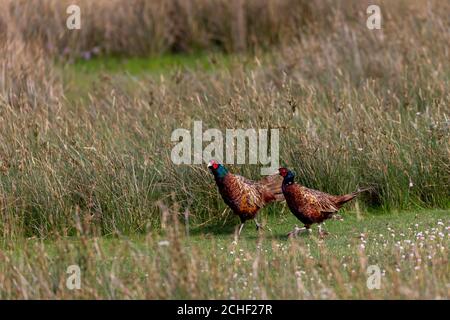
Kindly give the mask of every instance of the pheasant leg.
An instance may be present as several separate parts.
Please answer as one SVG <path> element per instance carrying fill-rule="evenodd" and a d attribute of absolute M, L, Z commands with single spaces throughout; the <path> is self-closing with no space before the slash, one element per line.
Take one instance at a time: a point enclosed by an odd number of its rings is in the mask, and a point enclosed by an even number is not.
<path fill-rule="evenodd" d="M 241 223 L 238 231 L 238 236 L 240 236 L 240 235 L 245 223 Z"/>
<path fill-rule="evenodd" d="M 300 228 L 296 226 L 294 230 L 290 232 L 289 232 L 287 236 L 290 237 L 296 237 L 298 234 L 306 232 L 310 229 L 306 227 L 304 227 Z"/>
<path fill-rule="evenodd" d="M 323 238 L 330 233 L 326 232 L 328 231 L 322 230 L 322 224 L 319 224 L 318 226 L 319 234 L 320 238 Z"/>
<path fill-rule="evenodd" d="M 259 231 L 259 229 L 264 229 L 260 223 L 255 219 L 254 219 L 256 226 L 256 230 Z"/>
<path fill-rule="evenodd" d="M 338 214 L 333 214 L 331 218 L 335 220 L 342 221 L 344 220 L 342 216 Z"/>

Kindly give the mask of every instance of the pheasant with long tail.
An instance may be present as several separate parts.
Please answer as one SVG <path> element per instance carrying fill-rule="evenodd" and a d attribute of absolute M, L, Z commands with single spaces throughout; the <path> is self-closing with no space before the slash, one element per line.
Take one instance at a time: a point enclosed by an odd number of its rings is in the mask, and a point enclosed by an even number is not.
<path fill-rule="evenodd" d="M 223 165 L 211 160 L 207 166 L 213 174 L 220 193 L 224 201 L 231 209 L 235 214 L 239 216 L 241 223 L 238 232 L 239 236 L 246 221 L 253 219 L 257 229 L 261 228 L 260 223 L 255 219 L 260 209 L 272 202 L 285 200 L 281 188 L 283 179 L 277 174 L 266 177 L 259 181 L 253 181 L 241 176 L 229 172 Z"/>
<path fill-rule="evenodd" d="M 299 184 L 294 181 L 295 175 L 294 173 L 286 168 L 280 168 L 279 173 L 283 178 L 282 191 L 291 212 L 305 225 L 302 229 L 297 227 L 287 235 L 290 236 L 295 236 L 303 232 L 310 230 L 312 224 L 317 223 L 319 226 L 319 234 L 322 238 L 328 232 L 322 231 L 321 223 L 326 220 L 332 218 L 343 205 L 353 199 L 360 193 L 369 190 L 370 188 L 359 190 L 349 194 L 335 196 L 316 190 L 307 188 Z"/>

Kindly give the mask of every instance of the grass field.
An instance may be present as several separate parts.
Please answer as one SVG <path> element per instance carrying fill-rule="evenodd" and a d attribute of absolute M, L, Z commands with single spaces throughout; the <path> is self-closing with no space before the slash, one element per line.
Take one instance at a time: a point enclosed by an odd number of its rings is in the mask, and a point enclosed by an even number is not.
<path fill-rule="evenodd" d="M 44 0 L 40 4 L 0 0 L 9 10 L 0 11 L 0 16 L 0 47 L 0 298 L 43 299 L 61 298 L 238 299 L 450 299 L 450 142 L 449 104 L 450 71 L 448 3 L 441 1 L 381 1 L 384 17 L 382 30 L 366 29 L 366 4 L 362 1 L 347 1 L 348 7 L 326 0 L 304 1 L 279 0 L 269 7 L 258 1 L 239 2 L 193 0 L 174 14 L 178 1 L 153 1 L 133 0 L 129 8 L 118 1 L 79 2 L 86 17 L 81 31 L 73 34 L 62 26 L 65 1 Z M 260 213 L 266 229 L 259 234 L 250 220 L 238 240 L 234 234 L 238 221 L 223 202 L 206 165 L 175 165 L 170 157 L 174 144 L 170 139 L 174 128 L 192 129 L 194 121 L 201 120 L 206 128 L 275 128 L 280 130 L 280 164 L 294 169 L 301 184 L 333 194 L 345 194 L 365 185 L 374 188 L 346 206 L 342 213 L 344 220 L 325 223 L 330 235 L 320 240 L 316 231 L 290 240 L 285 236 L 298 222 L 283 202 L 271 205 Z M 228 165 L 230 171 L 256 180 L 260 178 L 259 165 Z M 81 268 L 81 289 L 69 290 L 66 284 L 70 264 Z M 380 289 L 368 289 L 368 266 L 377 265 L 382 275 Z"/>
<path fill-rule="evenodd" d="M 185 226 L 176 224 L 162 231 L 145 236 L 93 237 L 80 236 L 49 241 L 33 239 L 4 244 L 1 253 L 1 298 L 43 298 L 174 299 L 348 299 L 387 298 L 448 299 L 450 269 L 448 251 L 450 236 L 450 215 L 444 211 L 404 212 L 385 214 L 364 214 L 346 211 L 343 221 L 331 221 L 325 224 L 329 235 L 323 240 L 314 233 L 287 240 L 286 233 L 297 223 L 294 217 L 285 211 L 279 216 L 264 216 L 265 230 L 257 233 L 252 222 L 246 226 L 240 239 L 236 242 L 232 225 L 192 229 L 187 238 Z M 73 263 L 81 266 L 81 290 L 66 289 L 67 267 Z M 371 264 L 378 266 L 381 274 L 380 287 L 371 290 L 367 288 L 368 268 Z"/>

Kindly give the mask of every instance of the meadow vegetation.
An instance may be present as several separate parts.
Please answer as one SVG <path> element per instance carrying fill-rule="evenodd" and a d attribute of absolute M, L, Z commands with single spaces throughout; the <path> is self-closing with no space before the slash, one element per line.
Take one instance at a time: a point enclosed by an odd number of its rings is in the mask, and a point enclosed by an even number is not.
<path fill-rule="evenodd" d="M 209 233 L 203 229 L 191 230 L 191 237 L 186 237 L 185 228 L 171 209 L 169 223 L 164 231 L 140 236 L 112 238 L 85 236 L 82 228 L 76 238 L 63 238 L 51 242 L 26 239 L 0 251 L 0 298 L 83 299 L 311 299 L 449 299 L 449 269 L 448 250 L 450 221 L 443 211 L 416 212 L 360 217 L 350 215 L 343 221 L 330 221 L 326 226 L 331 235 L 323 241 L 317 237 L 316 230 L 311 234 L 289 241 L 283 236 L 296 221 L 289 211 L 277 217 L 269 215 L 266 226 L 271 228 L 259 234 L 247 225 L 243 232 L 243 238 L 238 241 L 233 240 L 233 230 L 211 229 Z M 66 289 L 67 267 L 75 263 L 81 267 L 81 290 L 70 290 Z M 367 282 L 370 275 L 367 271 L 370 265 L 378 265 L 381 276 L 379 289 L 368 290 Z"/>
<path fill-rule="evenodd" d="M 1 1 L 0 35 L 0 298 L 329 298 L 449 298 L 449 242 L 450 150 L 449 146 L 450 4 L 443 1 L 379 1 L 383 11 L 383 29 L 367 30 L 365 1 L 142 1 L 77 1 L 83 10 L 82 30 L 72 31 L 65 29 L 67 1 Z M 284 224 L 260 236 L 244 231 L 243 239 L 234 243 L 233 218 L 217 192 L 214 181 L 204 165 L 174 165 L 170 159 L 172 131 L 177 128 L 191 129 L 195 120 L 202 120 L 204 128 L 280 128 L 280 163 L 297 171 L 299 183 L 331 193 L 346 193 L 360 186 L 374 186 L 374 190 L 347 207 L 350 218 L 340 222 L 332 237 L 321 242 L 314 236 L 287 242 L 284 236 L 296 222 L 282 203 L 263 210 L 268 225 Z M 385 271 L 386 287 L 379 291 L 367 291 L 365 269 L 369 263 L 379 263 Z M 67 291 L 64 281 L 67 264 L 79 263 L 86 275 L 82 291 Z M 260 176 L 258 165 L 228 166 L 231 171 L 256 179 Z M 190 238 L 184 233 L 186 215 L 192 228 Z M 368 242 L 367 250 L 363 250 L 357 236 Z"/>

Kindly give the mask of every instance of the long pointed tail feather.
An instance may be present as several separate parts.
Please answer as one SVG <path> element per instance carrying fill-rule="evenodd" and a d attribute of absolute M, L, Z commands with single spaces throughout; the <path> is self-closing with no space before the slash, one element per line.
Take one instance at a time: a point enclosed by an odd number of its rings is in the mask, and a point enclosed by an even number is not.
<path fill-rule="evenodd" d="M 352 194 L 356 196 L 361 193 L 364 192 L 368 191 L 372 191 L 376 189 L 373 187 L 366 187 L 364 188 L 358 188 L 358 190 L 354 191 Z"/>
<path fill-rule="evenodd" d="M 352 200 L 358 195 L 363 192 L 369 191 L 374 189 L 372 187 L 368 187 L 366 188 L 361 188 L 349 194 L 338 196 L 336 200 L 336 204 L 340 207 L 347 202 L 351 201 Z"/>

